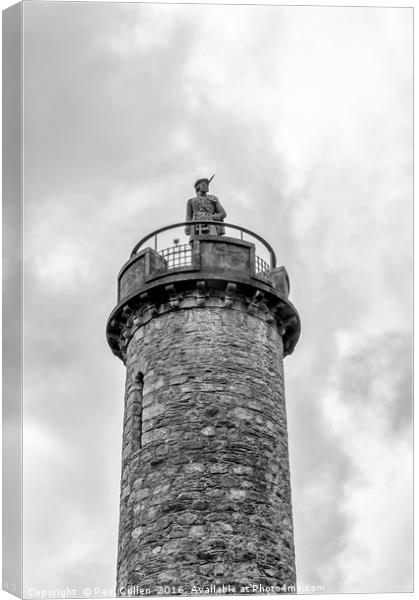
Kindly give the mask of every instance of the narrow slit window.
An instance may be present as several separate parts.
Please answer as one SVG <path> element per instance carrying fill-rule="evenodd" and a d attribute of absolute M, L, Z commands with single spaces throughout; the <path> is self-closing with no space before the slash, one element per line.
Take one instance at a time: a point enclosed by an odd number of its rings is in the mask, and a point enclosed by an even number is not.
<path fill-rule="evenodd" d="M 143 396 L 144 378 L 143 373 L 139 372 L 135 379 L 135 387 L 133 405 L 132 407 L 133 413 L 134 430 L 133 433 L 136 441 L 138 445 L 138 449 L 142 447 L 142 410 Z"/>

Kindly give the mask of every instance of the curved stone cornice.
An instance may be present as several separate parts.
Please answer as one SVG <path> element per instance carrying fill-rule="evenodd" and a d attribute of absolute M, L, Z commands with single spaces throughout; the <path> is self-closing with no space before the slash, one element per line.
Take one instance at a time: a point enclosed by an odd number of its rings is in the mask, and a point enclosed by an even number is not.
<path fill-rule="evenodd" d="M 174 274 L 167 271 L 165 275 L 151 281 L 124 298 L 112 312 L 107 324 L 107 340 L 114 354 L 125 362 L 128 344 L 136 331 L 151 320 L 171 311 L 214 308 L 240 311 L 261 319 L 277 328 L 283 340 L 284 355 L 291 354 L 300 336 L 300 321 L 297 311 L 284 294 L 272 286 L 264 283 L 257 277 L 236 277 L 228 280 L 215 273 L 191 273 Z"/>

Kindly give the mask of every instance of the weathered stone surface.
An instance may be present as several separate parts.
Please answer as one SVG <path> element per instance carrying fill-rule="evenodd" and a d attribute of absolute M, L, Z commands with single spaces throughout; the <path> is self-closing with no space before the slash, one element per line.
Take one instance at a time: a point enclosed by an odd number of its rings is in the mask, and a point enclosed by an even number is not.
<path fill-rule="evenodd" d="M 121 491 L 121 507 L 118 566 L 118 588 L 139 585 L 157 594 L 159 585 L 180 586 L 187 592 L 195 586 L 260 584 L 264 586 L 295 585 L 295 571 L 282 358 L 283 354 L 282 340 L 275 323 L 249 313 L 220 306 L 195 307 L 165 312 L 143 324 L 130 339 L 127 348 L 127 370 Z"/>
<path fill-rule="evenodd" d="M 227 240 L 216 244 L 209 242 L 201 241 L 200 245 L 201 265 L 201 270 L 207 268 L 216 267 L 231 271 L 246 272 L 250 272 L 251 266 L 251 252 L 253 245 L 249 243 L 242 243 L 239 245 L 236 240 Z"/>
<path fill-rule="evenodd" d="M 166 265 L 164 259 L 155 251 L 150 248 L 146 248 L 127 263 L 121 271 L 118 278 L 118 298 L 121 299 L 127 296 L 134 287 L 141 287 L 145 281 L 145 277 L 156 270 L 163 268 Z"/>

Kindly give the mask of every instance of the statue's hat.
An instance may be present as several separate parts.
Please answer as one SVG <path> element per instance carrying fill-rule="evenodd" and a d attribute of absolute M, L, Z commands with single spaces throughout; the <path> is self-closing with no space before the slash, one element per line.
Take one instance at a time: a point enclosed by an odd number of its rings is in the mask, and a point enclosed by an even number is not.
<path fill-rule="evenodd" d="M 210 177 L 212 178 L 201 178 L 196 181 L 194 185 L 195 189 L 196 189 L 198 185 L 202 182 L 206 182 L 208 185 L 211 182 L 215 175 L 215 174 Z"/>
<path fill-rule="evenodd" d="M 209 182 L 208 178 L 201 178 L 197 180 L 194 185 L 195 189 L 196 189 L 201 182 L 204 182 L 209 183 Z"/>

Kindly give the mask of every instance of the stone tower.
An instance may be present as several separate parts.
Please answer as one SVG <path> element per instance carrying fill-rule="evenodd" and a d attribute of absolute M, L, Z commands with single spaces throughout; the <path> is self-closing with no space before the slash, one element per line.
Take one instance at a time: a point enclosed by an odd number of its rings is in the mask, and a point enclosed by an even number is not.
<path fill-rule="evenodd" d="M 284 267 L 277 268 L 274 251 L 262 238 L 238 226 L 226 224 L 228 235 L 196 235 L 188 243 L 157 251 L 158 234 L 184 224 L 178 224 L 157 231 L 140 241 L 118 275 L 118 303 L 108 320 L 107 337 L 112 350 L 126 365 L 126 378 L 117 581 L 118 594 L 140 595 L 144 592 L 174 594 L 196 592 L 199 586 L 215 593 L 238 593 L 245 591 L 283 591 L 296 583 L 283 369 L 283 357 L 292 352 L 300 334 L 300 323 L 297 311 L 288 300 L 289 282 Z M 255 254 L 257 243 L 270 254 L 270 265 Z M 153 249 L 146 242 L 154 239 Z"/>

